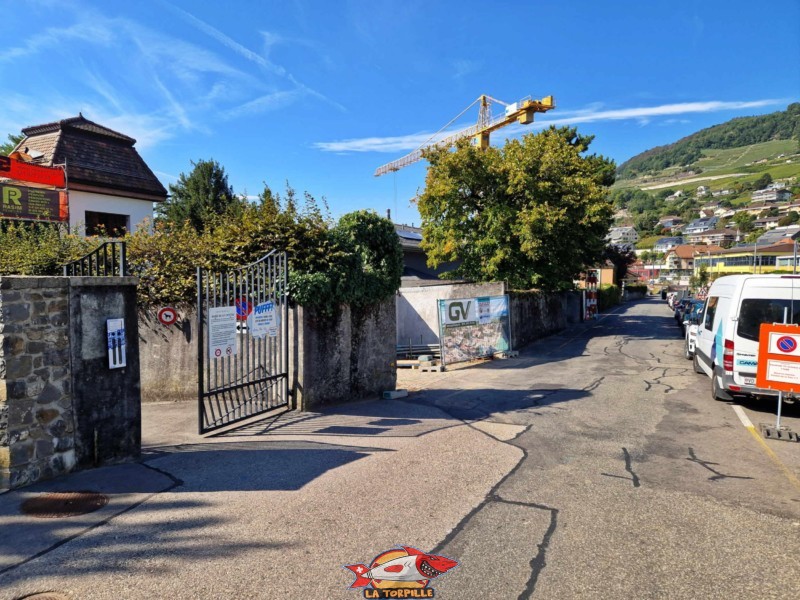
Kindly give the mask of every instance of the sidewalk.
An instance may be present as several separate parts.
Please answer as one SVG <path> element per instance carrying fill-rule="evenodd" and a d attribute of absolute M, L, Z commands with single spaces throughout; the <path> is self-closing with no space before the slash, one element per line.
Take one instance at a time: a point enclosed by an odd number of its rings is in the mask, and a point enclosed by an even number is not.
<path fill-rule="evenodd" d="M 196 434 L 196 404 L 149 404 L 143 407 L 144 454 L 141 462 L 81 472 L 0 496 L 0 598 L 11 600 L 34 592 L 53 591 L 79 599 L 196 598 L 248 597 L 257 598 L 349 598 L 358 593 L 347 589 L 353 577 L 342 565 L 369 561 L 376 553 L 403 543 L 427 551 L 440 541 L 521 458 L 521 451 L 501 441 L 515 436 L 521 428 L 511 425 L 469 426 L 433 408 L 406 401 L 374 401 L 349 404 L 317 413 L 289 413 L 258 421 L 225 435 L 202 437 Z M 109 504 L 97 512 L 77 517 L 40 519 L 20 514 L 19 503 L 42 492 L 92 490 L 109 495 Z"/>

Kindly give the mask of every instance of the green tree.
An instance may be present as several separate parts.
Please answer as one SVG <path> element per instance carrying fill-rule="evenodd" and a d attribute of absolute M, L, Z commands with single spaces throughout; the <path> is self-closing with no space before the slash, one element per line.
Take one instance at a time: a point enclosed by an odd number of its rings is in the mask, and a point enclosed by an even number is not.
<path fill-rule="evenodd" d="M 23 140 L 25 136 L 23 135 L 7 134 L 8 141 L 0 144 L 0 155 L 6 156 L 10 154 L 19 142 Z"/>
<path fill-rule="evenodd" d="M 752 185 L 753 189 L 760 190 L 764 189 L 774 181 L 770 173 L 766 172 L 753 182 Z"/>
<path fill-rule="evenodd" d="M 245 203 L 242 199 L 236 197 L 223 167 L 213 159 L 191 162 L 194 168 L 188 176 L 182 172 L 177 183 L 169 185 L 171 197 L 156 207 L 157 219 L 169 224 L 178 225 L 188 222 L 197 231 L 202 231 L 220 215 L 241 213 Z"/>
<path fill-rule="evenodd" d="M 450 275 L 479 281 L 506 280 L 514 288 L 561 289 L 572 285 L 572 281 L 588 265 L 594 264 L 601 258 L 612 215 L 612 205 L 607 189 L 613 182 L 610 160 L 596 155 L 585 155 L 593 138 L 579 135 L 575 128 L 551 128 L 537 134 L 510 141 L 502 148 L 477 149 L 465 141 L 457 145 L 455 151 L 435 149 L 424 152 L 429 163 L 425 191 L 417 198 L 424 234 L 422 246 L 432 267 L 451 260 L 461 263 Z"/>
<path fill-rule="evenodd" d="M 736 224 L 740 232 L 744 233 L 748 233 L 754 229 L 755 217 L 747 212 L 742 211 L 737 213 L 732 217 L 732 221 Z"/>
<path fill-rule="evenodd" d="M 800 221 L 800 214 L 796 211 L 790 211 L 787 215 L 781 218 L 778 222 L 778 226 L 785 226 L 792 225 Z"/>
<path fill-rule="evenodd" d="M 636 260 L 636 254 L 631 250 L 623 247 L 612 245 L 608 245 L 604 250 L 602 259 L 609 261 L 615 266 L 615 284 L 620 286 L 622 281 L 626 278 L 630 265 L 634 264 Z"/>

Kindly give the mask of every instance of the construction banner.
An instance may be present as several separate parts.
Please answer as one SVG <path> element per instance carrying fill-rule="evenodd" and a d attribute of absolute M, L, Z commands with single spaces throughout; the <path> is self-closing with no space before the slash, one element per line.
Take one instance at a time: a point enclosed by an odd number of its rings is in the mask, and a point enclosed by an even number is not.
<path fill-rule="evenodd" d="M 56 222 L 68 221 L 66 193 L 55 190 L 0 183 L 0 217 L 10 219 Z"/>
<path fill-rule="evenodd" d="M 511 350 L 511 337 L 509 296 L 499 296 L 444 300 L 438 300 L 440 337 L 442 364 L 449 364 L 467 361 Z"/>

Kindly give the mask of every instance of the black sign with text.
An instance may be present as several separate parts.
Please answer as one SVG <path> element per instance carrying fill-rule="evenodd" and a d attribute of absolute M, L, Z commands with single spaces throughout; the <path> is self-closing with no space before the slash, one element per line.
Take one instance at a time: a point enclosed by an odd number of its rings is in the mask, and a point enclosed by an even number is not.
<path fill-rule="evenodd" d="M 52 221 L 61 221 L 60 200 L 60 192 L 56 190 L 45 189 L 0 183 L 0 217 L 27 220 Z"/>

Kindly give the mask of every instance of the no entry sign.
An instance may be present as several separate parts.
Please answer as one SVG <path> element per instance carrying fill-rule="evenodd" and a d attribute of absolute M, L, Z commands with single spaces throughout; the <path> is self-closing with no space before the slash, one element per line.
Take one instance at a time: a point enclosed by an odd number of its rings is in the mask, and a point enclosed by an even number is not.
<path fill-rule="evenodd" d="M 164 326 L 169 326 L 175 323 L 177 319 L 177 312 L 174 308 L 170 307 L 164 307 L 159 310 L 157 314 L 158 319 Z"/>

